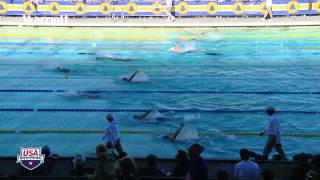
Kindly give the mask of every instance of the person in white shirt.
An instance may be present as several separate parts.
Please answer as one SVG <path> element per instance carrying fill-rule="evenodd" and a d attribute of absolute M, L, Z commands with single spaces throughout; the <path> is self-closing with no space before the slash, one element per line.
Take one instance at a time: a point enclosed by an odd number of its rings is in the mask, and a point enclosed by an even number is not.
<path fill-rule="evenodd" d="M 166 0 L 166 11 L 165 12 L 167 15 L 168 16 L 167 21 L 174 21 L 175 19 L 175 18 L 171 13 L 172 6 L 173 2 L 173 0 Z"/>
<path fill-rule="evenodd" d="M 274 146 L 279 155 L 281 156 L 282 160 L 286 160 L 286 157 L 281 145 L 281 142 L 280 123 L 276 116 L 275 115 L 275 109 L 272 107 L 268 107 L 266 110 L 266 112 L 269 116 L 269 121 L 268 125 L 265 130 L 260 133 L 260 136 L 263 136 L 264 134 L 268 135 L 268 140 L 265 146 L 263 152 L 263 154 L 266 158 L 269 155 L 273 148 Z"/>
<path fill-rule="evenodd" d="M 265 20 L 270 19 L 272 19 L 273 15 L 272 14 L 272 0 L 266 0 L 266 8 L 267 12 L 264 17 Z"/>
<path fill-rule="evenodd" d="M 108 146 L 106 147 L 111 147 L 116 149 L 117 152 L 120 156 L 123 152 L 123 151 L 122 147 L 120 143 L 120 135 L 118 127 L 112 115 L 113 114 L 108 114 L 106 117 L 109 123 L 108 127 L 106 129 L 105 136 L 102 138 L 107 140 L 106 144 Z"/>
<path fill-rule="evenodd" d="M 246 149 L 241 149 L 240 152 L 241 161 L 235 165 L 234 176 L 235 179 L 245 179 L 258 180 L 259 178 L 260 173 L 260 169 L 257 163 L 253 162 L 249 160 L 249 151 Z"/>

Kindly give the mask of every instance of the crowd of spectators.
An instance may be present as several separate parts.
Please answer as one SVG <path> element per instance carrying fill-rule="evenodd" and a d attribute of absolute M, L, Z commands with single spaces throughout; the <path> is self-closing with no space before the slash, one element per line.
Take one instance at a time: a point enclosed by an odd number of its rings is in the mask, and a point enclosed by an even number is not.
<path fill-rule="evenodd" d="M 86 176 L 92 180 L 102 180 L 106 179 L 111 180 L 137 180 L 141 177 L 179 177 L 188 180 L 209 180 L 209 171 L 207 161 L 200 155 L 204 150 L 203 146 L 197 143 L 192 145 L 186 150 L 178 150 L 175 159 L 175 164 L 170 172 L 162 170 L 159 164 L 157 155 L 151 154 L 145 158 L 145 165 L 139 168 L 135 161 L 135 160 L 124 151 L 120 154 L 116 153 L 112 147 L 105 144 L 100 144 L 96 146 L 96 155 L 98 159 L 95 167 L 87 167 L 86 158 L 82 155 L 76 155 L 72 161 L 73 167 L 70 172 L 70 176 Z M 265 167 L 262 170 L 256 160 L 261 160 L 259 156 L 247 149 L 240 149 L 240 162 L 236 163 L 234 167 L 234 174 L 228 174 L 228 172 L 219 170 L 214 173 L 214 178 L 217 180 L 240 179 L 255 179 L 272 180 L 276 178 L 274 172 L 271 168 Z M 286 178 L 292 180 L 320 180 L 320 155 L 313 155 L 302 153 L 294 156 L 292 161 L 299 162 L 293 169 L 290 177 Z M 45 162 L 35 170 L 32 171 L 19 167 L 16 176 L 53 175 L 52 171 L 55 161 L 60 157 L 56 154 L 51 154 L 51 150 L 48 146 L 44 146 L 41 153 L 45 155 Z M 273 158 L 274 161 L 278 160 L 281 161 L 281 158 Z"/>

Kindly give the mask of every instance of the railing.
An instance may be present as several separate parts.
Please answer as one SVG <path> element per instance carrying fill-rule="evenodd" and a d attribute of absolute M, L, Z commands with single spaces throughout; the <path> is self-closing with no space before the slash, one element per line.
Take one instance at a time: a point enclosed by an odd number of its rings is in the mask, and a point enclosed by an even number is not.
<path fill-rule="evenodd" d="M 36 4 L 28 1 L 20 1 L 0 0 L 0 14 L 5 15 L 22 15 L 26 14 L 38 16 L 57 16 L 64 15 L 82 17 L 109 17 L 113 20 L 118 16 L 123 21 L 127 20 L 130 17 L 160 17 L 165 16 L 166 5 L 163 3 L 152 1 L 103 1 L 99 2 L 93 1 L 76 1 L 40 1 Z M 199 1 L 174 1 L 173 4 L 172 15 L 180 17 L 195 17 L 224 16 L 263 16 L 266 12 L 266 8 L 265 1 L 236 1 L 232 0 L 216 1 L 203 0 Z M 320 11 L 320 1 L 314 1 L 310 4 L 309 0 L 276 0 L 273 5 L 273 14 L 276 16 L 303 15 L 317 15 Z"/>

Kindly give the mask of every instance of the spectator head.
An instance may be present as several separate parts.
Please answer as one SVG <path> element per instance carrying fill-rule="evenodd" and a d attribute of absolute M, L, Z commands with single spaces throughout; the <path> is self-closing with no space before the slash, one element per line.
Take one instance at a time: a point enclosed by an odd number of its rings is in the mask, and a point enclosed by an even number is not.
<path fill-rule="evenodd" d="M 188 160 L 188 156 L 186 151 L 182 150 L 178 150 L 176 155 L 175 158 L 179 163 L 183 162 L 187 162 Z"/>
<path fill-rule="evenodd" d="M 44 154 L 46 159 L 48 157 L 51 155 L 51 150 L 49 146 L 47 145 L 46 145 L 42 147 L 41 150 L 41 154 Z"/>
<path fill-rule="evenodd" d="M 276 154 L 272 156 L 272 160 L 275 161 L 281 161 L 282 159 L 281 155 L 280 154 Z"/>
<path fill-rule="evenodd" d="M 313 168 L 315 168 L 313 169 L 319 173 L 320 173 L 320 154 L 316 154 L 318 155 L 313 156 L 311 163 Z"/>
<path fill-rule="evenodd" d="M 85 157 L 79 154 L 75 156 L 73 160 L 72 159 L 74 169 L 78 168 L 85 165 L 86 160 Z"/>
<path fill-rule="evenodd" d="M 118 160 L 119 162 L 120 168 L 121 174 L 122 172 L 125 176 L 129 177 L 127 176 L 136 176 L 137 174 L 137 166 L 133 158 L 131 158 L 127 156 L 124 157 Z"/>
<path fill-rule="evenodd" d="M 263 169 L 261 173 L 261 175 L 263 180 L 273 180 L 274 178 L 274 174 L 273 170 L 266 168 L 267 169 Z"/>
<path fill-rule="evenodd" d="M 222 170 L 218 171 L 217 172 L 215 175 L 215 179 L 218 180 L 228 180 L 229 178 L 228 173 L 225 171 L 220 171 Z"/>
<path fill-rule="evenodd" d="M 193 160 L 198 160 L 196 159 L 200 158 L 200 156 L 204 149 L 203 146 L 199 145 L 201 144 L 195 143 L 197 144 L 192 144 L 188 150 L 188 154 L 190 159 Z"/>
<path fill-rule="evenodd" d="M 275 108 L 271 106 L 269 106 L 268 108 L 267 106 L 266 112 L 269 116 L 273 115 L 275 112 Z"/>
<path fill-rule="evenodd" d="M 150 168 L 157 168 L 158 166 L 158 161 L 157 156 L 156 156 L 152 154 L 151 154 L 147 156 L 146 159 L 147 166 Z"/>
<path fill-rule="evenodd" d="M 99 157 L 107 156 L 107 149 L 105 145 L 104 144 L 100 144 L 96 146 L 96 155 Z"/>
<path fill-rule="evenodd" d="M 250 156 L 249 150 L 247 149 L 242 149 L 241 148 L 240 153 L 241 160 L 248 160 Z"/>
<path fill-rule="evenodd" d="M 305 153 L 299 153 L 301 154 L 297 154 L 293 156 L 293 161 L 301 162 L 308 163 L 309 161 L 309 159 L 311 159 L 310 155 Z"/>
<path fill-rule="evenodd" d="M 114 119 L 111 113 L 109 113 L 106 117 L 106 118 L 109 122 L 113 122 Z"/>

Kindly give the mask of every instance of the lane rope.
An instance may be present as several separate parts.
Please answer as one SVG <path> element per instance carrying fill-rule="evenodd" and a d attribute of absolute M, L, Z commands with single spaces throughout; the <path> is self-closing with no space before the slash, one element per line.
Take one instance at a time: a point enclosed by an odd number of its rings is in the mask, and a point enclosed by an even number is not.
<path fill-rule="evenodd" d="M 98 80 L 115 79 L 119 79 L 121 78 L 120 74 L 119 76 L 82 76 L 64 73 L 64 76 L 10 76 L 0 75 L 0 79 L 52 79 L 64 79 L 66 74 L 67 76 L 68 74 L 69 79 L 78 80 Z M 149 79 L 156 80 L 183 80 L 188 79 L 205 80 L 209 79 L 224 80 L 264 80 L 267 78 L 265 77 L 234 77 L 208 76 L 174 76 L 176 77 L 168 76 L 149 76 Z M 295 80 L 299 81 L 312 80 L 320 80 L 320 77 L 312 77 L 314 78 L 306 77 L 292 77 L 288 78 L 274 77 L 268 77 L 268 79 L 277 80 L 283 80 L 281 81 L 288 80 Z M 313 85 L 312 83 L 313 87 L 315 87 L 314 83 Z"/>
<path fill-rule="evenodd" d="M 0 130 L 0 134 L 102 134 L 106 132 L 103 130 Z M 259 136 L 259 132 L 231 132 L 227 131 L 223 132 L 211 131 L 207 131 L 209 132 L 199 132 L 200 135 L 205 136 L 217 136 L 226 135 L 245 136 Z M 154 135 L 171 134 L 175 134 L 171 132 L 166 132 L 147 130 L 123 130 L 119 132 L 122 134 L 133 134 L 138 135 L 136 134 L 145 135 Z M 283 133 L 282 136 L 295 137 L 320 137 L 320 133 Z"/>
<path fill-rule="evenodd" d="M 76 92 L 92 94 L 101 93 L 125 93 L 123 94 L 129 93 L 127 94 L 134 93 L 149 93 L 170 94 L 262 94 L 260 95 L 269 94 L 290 94 L 299 95 L 299 94 L 303 95 L 320 94 L 320 91 L 308 92 L 299 91 L 295 92 L 279 91 L 224 91 L 198 90 L 180 90 L 149 90 L 93 90 L 83 91 L 61 90 L 39 89 L 0 89 L 0 93 L 7 92 L 18 93 L 53 93 Z"/>
<path fill-rule="evenodd" d="M 222 113 L 236 114 L 245 113 L 265 113 L 265 110 L 237 110 L 211 109 L 156 109 L 157 111 L 162 112 L 190 112 L 195 113 L 199 112 L 206 113 L 217 113 L 215 114 Z M 41 109 L 37 109 L 37 111 L 42 112 L 145 112 L 149 110 L 150 109 L 88 109 L 82 108 L 84 109 L 79 108 L 75 109 L 49 108 L 39 108 Z M 320 114 L 320 111 L 306 111 L 286 110 L 278 110 L 277 113 L 288 114 Z"/>
<path fill-rule="evenodd" d="M 87 112 L 85 113 L 94 112 L 111 112 L 115 113 L 132 112 L 145 112 L 149 110 L 150 109 L 99 109 L 77 108 L 41 108 L 37 109 L 27 108 L 0 108 L 0 111 L 7 112 L 31 112 L 35 111 L 42 112 Z M 217 114 L 221 113 L 232 114 L 238 114 L 245 113 L 250 114 L 265 113 L 265 110 L 236 110 L 214 109 L 156 109 L 157 111 L 162 112 L 170 112 L 185 113 L 189 112 L 194 113 L 213 113 Z M 320 111 L 308 111 L 288 110 L 278 110 L 277 113 L 286 114 L 314 114 L 316 115 L 320 114 Z"/>

